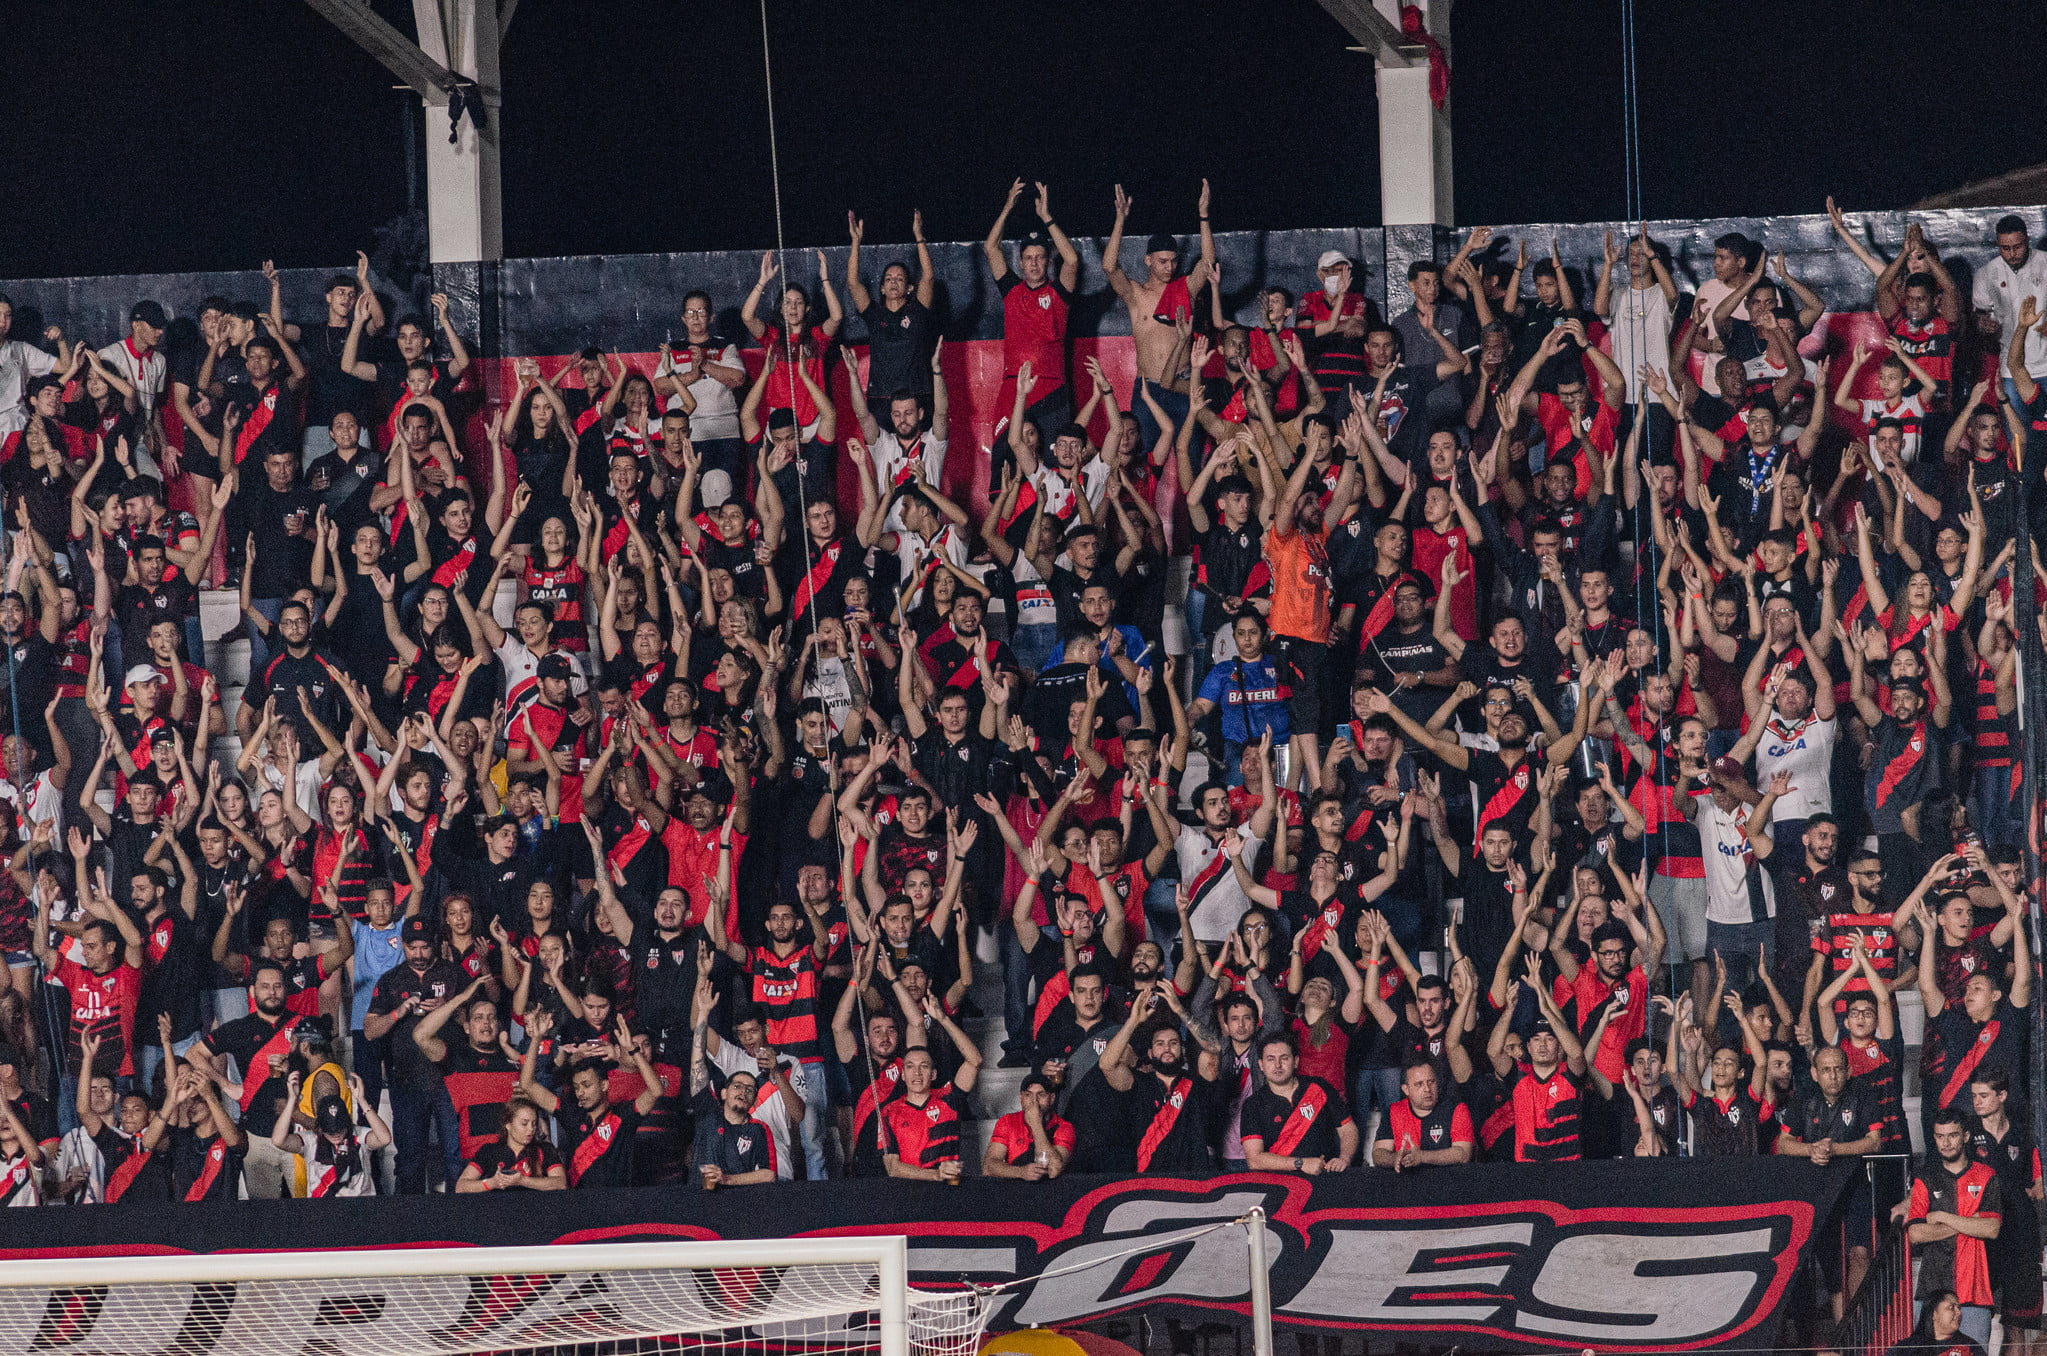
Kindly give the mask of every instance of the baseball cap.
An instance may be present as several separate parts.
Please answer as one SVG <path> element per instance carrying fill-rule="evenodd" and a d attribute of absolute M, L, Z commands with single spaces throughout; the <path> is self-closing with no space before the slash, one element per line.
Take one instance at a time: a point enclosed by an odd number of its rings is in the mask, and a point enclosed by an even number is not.
<path fill-rule="evenodd" d="M 1319 257 L 1317 263 L 1317 271 L 1339 265 L 1352 263 L 1341 251 L 1334 249 L 1327 249 Z"/>
<path fill-rule="evenodd" d="M 1047 1077 L 1041 1073 L 1034 1072 L 1027 1075 L 1019 1085 L 1019 1093 L 1026 1091 L 1035 1086 L 1044 1090 L 1049 1093 L 1056 1093 L 1056 1089 Z"/>
<path fill-rule="evenodd" d="M 1555 1035 L 1555 1028 L 1548 1019 L 1538 1018 L 1530 1027 L 1527 1033 L 1527 1038 L 1531 1039 L 1535 1036 L 1541 1034 Z"/>
<path fill-rule="evenodd" d="M 704 473 L 698 486 L 698 498 L 706 509 L 720 507 L 732 498 L 733 488 L 730 474 L 722 468 L 715 468 Z"/>
<path fill-rule="evenodd" d="M 353 1125 L 345 1103 L 339 1096 L 331 1095 L 320 1100 L 316 1115 L 316 1128 L 322 1135 L 340 1135 L 348 1133 Z"/>
<path fill-rule="evenodd" d="M 1147 239 L 1145 252 L 1148 254 L 1158 252 L 1168 252 L 1179 253 L 1178 241 L 1174 236 L 1164 233 L 1153 233 Z"/>
<path fill-rule="evenodd" d="M 408 944 L 415 941 L 433 942 L 433 935 L 431 927 L 425 919 L 416 916 L 406 919 L 401 931 L 401 944 Z"/>
<path fill-rule="evenodd" d="M 573 668 L 567 656 L 559 652 L 551 652 L 540 660 L 537 667 L 537 677 L 569 680 L 573 675 Z"/>
<path fill-rule="evenodd" d="M 161 683 L 165 681 L 164 676 L 153 666 L 146 664 L 139 664 L 128 669 L 124 679 L 124 686 L 151 683 Z"/>
<path fill-rule="evenodd" d="M 1712 761 L 1711 769 L 1713 776 L 1726 781 L 1737 781 L 1745 779 L 1745 769 L 1742 761 L 1729 755 L 1724 755 Z"/>
<path fill-rule="evenodd" d="M 168 317 L 164 307 L 154 300 L 144 300 L 136 303 L 131 309 L 129 317 L 130 323 L 140 321 L 159 329 L 167 327 Z"/>

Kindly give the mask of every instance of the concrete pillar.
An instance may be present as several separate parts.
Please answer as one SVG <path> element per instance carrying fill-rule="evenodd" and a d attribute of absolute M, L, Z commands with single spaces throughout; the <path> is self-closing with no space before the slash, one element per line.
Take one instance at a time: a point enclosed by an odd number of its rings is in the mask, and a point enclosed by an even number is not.
<path fill-rule="evenodd" d="M 450 143 L 446 95 L 427 99 L 425 138 L 430 260 L 435 264 L 501 261 L 504 252 L 500 169 L 501 103 L 499 76 L 500 14 L 498 0 L 412 0 L 421 51 L 456 75 L 474 81 L 484 103 L 483 129 L 465 112 Z"/>

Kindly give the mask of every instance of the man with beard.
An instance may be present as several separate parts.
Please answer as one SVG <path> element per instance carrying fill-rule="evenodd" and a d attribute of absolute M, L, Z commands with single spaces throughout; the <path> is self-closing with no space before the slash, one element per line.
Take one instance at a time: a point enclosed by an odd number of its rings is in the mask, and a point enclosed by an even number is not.
<path fill-rule="evenodd" d="M 1299 1049 L 1291 1033 L 1267 1035 L 1260 1043 L 1258 1060 L 1265 1084 L 1246 1099 L 1240 1120 L 1246 1162 L 1251 1171 L 1289 1171 L 1314 1176 L 1346 1172 L 1356 1160 L 1360 1134 L 1339 1092 L 1323 1080 L 1298 1073 Z"/>
<path fill-rule="evenodd" d="M 1465 748 L 1455 737 L 1425 728 L 1382 691 L 1372 690 L 1362 698 L 1370 713 L 1389 715 L 1407 738 L 1425 748 L 1458 771 L 1467 772 L 1477 787 L 1474 841 L 1482 843 L 1486 827 L 1497 822 L 1506 825 L 1517 842 L 1524 840 L 1538 801 L 1537 773 L 1546 768 L 1567 765 L 1584 738 L 1590 714 L 1602 704 L 1619 668 L 1617 653 L 1612 664 L 1587 668 L 1588 689 L 1577 708 L 1572 729 L 1559 738 L 1554 734 L 1538 755 L 1529 746 L 1531 732 L 1526 718 L 1511 708 L 1500 715 L 1495 732 L 1499 752 Z"/>
<path fill-rule="evenodd" d="M 1759 689 L 1763 651 L 1759 650 L 1743 688 L 1749 699 L 1748 730 L 1727 755 L 1744 763 L 1753 752 L 1758 784 L 1766 784 L 1778 772 L 1790 773 L 1793 788 L 1775 806 L 1769 833 L 1788 843 L 1798 840 L 1809 817 L 1831 812 L 1831 770 L 1837 735 L 1834 685 L 1823 660 L 1811 647 L 1802 647 L 1806 669 L 1780 664 L 1771 671 L 1766 686 Z"/>
<path fill-rule="evenodd" d="M 841 1137 L 846 1153 L 845 1171 L 847 1176 L 876 1177 L 885 1176 L 879 1115 L 882 1108 L 902 1092 L 902 1057 L 906 1047 L 901 1025 L 894 1013 L 870 1009 L 864 1014 L 865 1049 L 853 1023 L 860 996 L 871 982 L 879 949 L 871 944 L 862 948 L 855 962 L 853 977 L 842 993 L 832 1021 L 835 1052 L 855 1097 L 849 1114 L 842 1112 Z M 922 1022 L 914 1024 L 909 1039 L 921 1045 L 928 1037 Z"/>
<path fill-rule="evenodd" d="M 1219 1058 L 1204 1047 L 1191 1066 L 1187 1063 L 1179 1027 L 1164 1010 L 1175 1006 L 1164 988 L 1156 988 L 1133 1008 L 1103 1053 L 1098 1069 L 1084 1081 L 1083 1087 L 1099 1078 L 1118 1098 L 1120 1116 L 1112 1117 L 1114 1139 L 1083 1170 L 1206 1176 L 1215 1171 L 1210 1146 L 1231 1103 L 1230 1088 L 1218 1079 Z M 1073 1106 L 1075 1123 L 1088 1131 L 1090 1113 L 1103 1098 L 1077 1094 Z"/>
<path fill-rule="evenodd" d="M 362 1028 L 366 1038 L 375 1041 L 391 1036 L 393 1132 L 396 1151 L 395 1182 L 399 1194 L 425 1194 L 431 1176 L 426 1159 L 429 1118 L 436 1123 L 442 1148 L 444 1178 L 450 1189 L 465 1165 L 459 1151 L 459 1124 L 438 1069 L 413 1034 L 423 1017 L 454 1001 L 469 984 L 465 970 L 438 959 L 433 928 L 421 917 L 406 920 L 401 933 L 405 962 L 379 978 Z"/>
<path fill-rule="evenodd" d="M 250 988 L 255 1010 L 245 1016 L 221 1025 L 188 1052 L 187 1058 L 239 1103 L 241 1128 L 249 1142 L 243 1171 L 251 1199 L 272 1199 L 289 1195 L 285 1175 L 289 1170 L 289 1156 L 270 1144 L 271 1133 L 287 1092 L 286 1073 L 295 1034 L 302 1020 L 287 1009 L 284 971 L 277 963 L 267 960 L 257 963 Z"/>
<path fill-rule="evenodd" d="M 1898 977 L 1898 923 L 1880 898 L 1883 873 L 1877 854 L 1855 852 L 1845 868 L 1837 859 L 1840 829 L 1831 815 L 1820 813 L 1806 818 L 1798 838 L 1799 851 L 1779 850 L 1780 841 L 1788 849 L 1790 838 L 1781 837 L 1775 824 L 1751 838 L 1751 847 L 1773 876 L 1778 910 L 1771 976 L 1787 994 L 1795 983 L 1802 995 L 1800 1014 L 1810 1014 L 1816 994 L 1836 975 L 1855 969 L 1850 947 L 1859 938 L 1886 980 Z M 1867 991 L 1860 979 L 1850 978 L 1849 990 Z"/>
<path fill-rule="evenodd" d="M 1431 629 L 1426 615 L 1424 586 L 1412 579 L 1402 579 L 1392 591 L 1392 623 L 1363 645 L 1358 662 L 1358 676 L 1390 691 L 1397 705 L 1418 722 L 1427 720 L 1441 702 L 1442 690 L 1458 683 L 1458 669 L 1453 653 Z"/>
<path fill-rule="evenodd" d="M 1319 789 L 1319 731 L 1324 723 L 1322 709 L 1331 625 L 1331 588 L 1324 509 L 1320 493 L 1306 493 L 1313 458 L 1300 455 L 1276 506 L 1266 538 L 1266 555 L 1273 577 L 1272 607 L 1268 617 L 1282 677 L 1291 686 L 1290 711 L 1292 720 L 1290 784 L 1297 775 L 1308 790 Z M 1340 519 L 1348 508 L 1357 478 L 1345 476 L 1329 505 L 1327 519 Z"/>

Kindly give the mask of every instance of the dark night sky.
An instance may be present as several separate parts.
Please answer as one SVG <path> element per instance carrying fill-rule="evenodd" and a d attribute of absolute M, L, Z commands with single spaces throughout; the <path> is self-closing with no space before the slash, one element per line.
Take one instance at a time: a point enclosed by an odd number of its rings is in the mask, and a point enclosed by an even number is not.
<path fill-rule="evenodd" d="M 786 233 L 789 244 L 842 243 L 845 207 L 860 207 L 877 242 L 907 239 L 909 208 L 922 205 L 932 239 L 978 239 L 1013 174 L 1049 179 L 1061 223 L 1080 234 L 1107 230 L 1110 183 L 1120 179 L 1139 200 L 1133 229 L 1191 229 L 1198 178 L 1212 179 L 1222 229 L 1377 223 L 1376 112 L 1369 64 L 1313 0 L 974 0 L 771 0 Z M 16 0 L 8 7 L 9 127 L 0 155 L 10 206 L 0 217 L 0 277 L 246 267 L 270 254 L 283 265 L 342 265 L 406 204 L 402 98 L 383 69 L 297 0 L 94 0 L 91 23 L 60 0 Z M 1852 5 L 1824 0 L 1733 0 L 1642 5 L 1638 38 L 1649 217 L 1816 211 L 1830 190 L 1850 209 L 1892 207 L 2047 155 L 2047 109 L 2031 86 L 2047 37 L 2047 6 L 2020 0 Z M 505 51 L 505 243 L 513 256 L 756 247 L 773 242 L 758 6 L 751 0 L 524 0 Z M 1465 0 L 1456 15 L 1454 102 L 1459 223 L 1605 219 L 1623 214 L 1618 0 Z M 404 28 L 409 5 L 376 0 Z"/>

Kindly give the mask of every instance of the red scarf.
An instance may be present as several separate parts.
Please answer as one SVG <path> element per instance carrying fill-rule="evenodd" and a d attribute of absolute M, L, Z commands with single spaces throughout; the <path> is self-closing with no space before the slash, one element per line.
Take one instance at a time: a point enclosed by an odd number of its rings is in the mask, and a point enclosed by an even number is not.
<path fill-rule="evenodd" d="M 1147 1171 L 1156 1152 L 1173 1130 L 1191 1092 L 1192 1084 L 1190 1079 L 1183 1077 L 1176 1081 L 1167 1099 L 1158 1107 L 1139 1144 L 1136 1157 L 1138 1172 Z"/>
<path fill-rule="evenodd" d="M 139 1146 L 139 1141 L 117 1168 L 108 1176 L 103 1196 L 104 1203 L 117 1203 L 151 1160 L 152 1154 Z"/>
<path fill-rule="evenodd" d="M 188 1189 L 183 1198 L 187 1203 L 205 1200 L 222 1170 L 227 1154 L 225 1141 L 217 1135 L 206 1155 L 204 1168 Z"/>
<path fill-rule="evenodd" d="M 470 569 L 477 555 L 477 540 L 473 534 L 460 545 L 453 557 L 433 571 L 433 580 L 445 588 L 453 589 L 456 578 Z"/>
<path fill-rule="evenodd" d="M 617 1113 L 609 1113 L 594 1125 L 589 1133 L 578 1146 L 568 1166 L 568 1175 L 571 1186 L 575 1185 L 613 1145 L 622 1127 L 622 1123 Z"/>
<path fill-rule="evenodd" d="M 1310 1083 L 1305 1085 L 1281 1133 L 1267 1149 L 1268 1153 L 1283 1156 L 1292 1155 L 1327 1105 L 1327 1095 L 1319 1085 Z"/>
<path fill-rule="evenodd" d="M 292 1033 L 301 1018 L 293 1014 L 283 1022 L 252 1058 L 251 1067 L 242 1071 L 243 1075 L 242 1091 L 238 1100 L 243 1113 L 249 1111 L 260 1089 L 270 1078 L 268 1061 L 271 1056 L 283 1054 L 289 1051 Z"/>
<path fill-rule="evenodd" d="M 259 401 L 252 409 L 238 429 L 235 444 L 235 462 L 239 465 L 245 458 L 252 446 L 275 420 L 280 386 L 275 381 L 265 391 Z"/>
<path fill-rule="evenodd" d="M 843 540 L 835 539 L 820 550 L 810 570 L 798 581 L 793 597 L 792 615 L 800 617 L 808 610 L 813 598 L 829 583 L 843 552 Z"/>
<path fill-rule="evenodd" d="M 2001 1029 L 2001 1022 L 1994 1019 L 1986 1023 L 1968 1052 L 1957 1065 L 1941 1092 L 1939 1106 L 1944 1108 L 1950 1106 L 1963 1090 L 1968 1087 L 1975 1070 L 1993 1047 Z"/>

